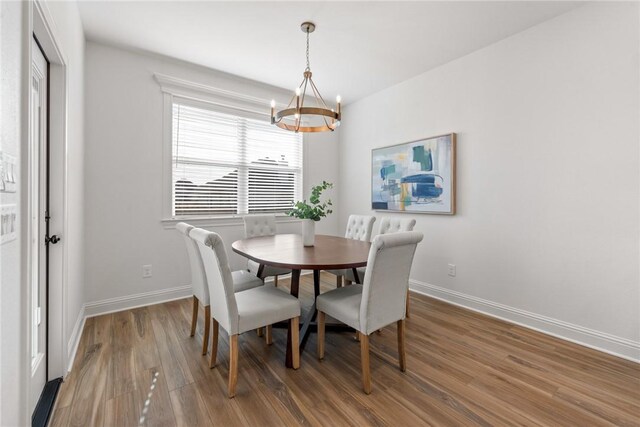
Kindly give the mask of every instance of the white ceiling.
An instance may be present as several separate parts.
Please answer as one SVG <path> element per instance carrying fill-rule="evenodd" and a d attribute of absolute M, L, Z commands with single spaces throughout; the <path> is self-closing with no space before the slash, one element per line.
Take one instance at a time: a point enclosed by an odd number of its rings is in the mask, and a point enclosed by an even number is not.
<path fill-rule="evenodd" d="M 325 99 L 333 99 L 338 93 L 348 103 L 455 59 L 579 6 L 577 2 L 526 1 L 516 2 L 334 2 L 318 1 L 296 2 L 240 2 L 143 1 L 139 2 L 99 1 L 80 1 L 80 10 L 86 34 L 89 40 L 149 51 L 293 90 L 302 78 L 305 62 L 305 36 L 298 27 L 305 19 L 315 22 L 318 28 L 311 36 L 311 67 L 315 80 Z"/>

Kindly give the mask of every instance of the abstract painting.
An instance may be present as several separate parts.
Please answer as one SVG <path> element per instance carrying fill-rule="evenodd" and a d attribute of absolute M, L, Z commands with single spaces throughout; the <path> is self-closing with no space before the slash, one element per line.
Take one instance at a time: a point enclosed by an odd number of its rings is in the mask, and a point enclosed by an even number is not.
<path fill-rule="evenodd" d="M 455 214 L 455 153 L 456 133 L 443 135 L 391 146 L 372 149 L 372 209 L 377 210 L 440 214 Z"/>

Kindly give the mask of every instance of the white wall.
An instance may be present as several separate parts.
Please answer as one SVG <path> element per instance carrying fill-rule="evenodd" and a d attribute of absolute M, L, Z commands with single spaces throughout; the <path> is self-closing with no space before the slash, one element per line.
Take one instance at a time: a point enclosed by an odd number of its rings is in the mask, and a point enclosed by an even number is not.
<path fill-rule="evenodd" d="M 89 315 L 115 306 L 95 302 L 170 289 L 189 284 L 190 278 L 184 243 L 174 229 L 166 229 L 161 222 L 163 194 L 163 137 L 162 133 L 163 96 L 153 74 L 159 73 L 210 86 L 265 99 L 286 97 L 289 93 L 273 87 L 171 59 L 143 53 L 129 51 L 89 42 L 86 51 L 86 133 L 87 137 L 85 186 L 86 210 L 86 294 Z M 324 179 L 337 183 L 337 137 L 323 136 L 307 141 L 305 152 L 305 187 Z M 225 221 L 215 227 L 207 227 L 220 233 L 228 247 L 235 240 L 243 238 L 244 230 L 241 221 Z M 334 235 L 337 217 L 320 223 L 317 231 Z M 299 232 L 299 223 L 279 223 L 279 232 Z M 230 256 L 233 269 L 246 268 L 246 261 L 232 252 Z M 144 264 L 152 264 L 153 278 L 141 278 Z"/>
<path fill-rule="evenodd" d="M 305 134 L 305 151 L 306 165 L 304 173 L 305 193 L 305 197 L 308 197 L 311 187 L 322 183 L 323 180 L 333 183 L 334 187 L 326 191 L 322 196 L 323 200 L 327 198 L 331 200 L 333 204 L 333 213 L 316 224 L 316 234 L 343 235 L 345 232 L 338 227 L 338 220 L 339 216 L 338 207 L 338 195 L 342 187 L 339 181 L 338 140 L 340 132 L 340 127 L 336 131 Z"/>
<path fill-rule="evenodd" d="M 344 227 L 348 213 L 370 213 L 370 149 L 450 132 L 458 133 L 458 211 L 455 216 L 413 215 L 425 237 L 418 250 L 412 273 L 413 286 L 421 291 L 629 357 L 640 358 L 639 195 L 639 87 L 638 3 L 603 3 L 584 6 L 462 58 L 345 107 L 340 142 L 340 227 Z M 457 278 L 447 276 L 447 263 L 457 264 Z"/>

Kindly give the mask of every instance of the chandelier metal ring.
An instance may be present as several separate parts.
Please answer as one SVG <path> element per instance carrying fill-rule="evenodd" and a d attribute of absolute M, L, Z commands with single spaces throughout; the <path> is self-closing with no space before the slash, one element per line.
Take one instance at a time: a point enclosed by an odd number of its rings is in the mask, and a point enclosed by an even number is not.
<path fill-rule="evenodd" d="M 275 125 L 283 129 L 296 132 L 311 132 L 334 131 L 339 125 L 339 116 L 337 112 L 319 107 L 300 107 L 299 109 L 293 108 L 289 108 L 279 111 L 275 116 Z M 332 119 L 332 122 L 323 126 L 299 126 L 288 124 L 282 121 L 283 118 L 290 117 L 295 117 L 297 113 L 301 116 L 315 115 L 316 116 L 323 116 Z"/>

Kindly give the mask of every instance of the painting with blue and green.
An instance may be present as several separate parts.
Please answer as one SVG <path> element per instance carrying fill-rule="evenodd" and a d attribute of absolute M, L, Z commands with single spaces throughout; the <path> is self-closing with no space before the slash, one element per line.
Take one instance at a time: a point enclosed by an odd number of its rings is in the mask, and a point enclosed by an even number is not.
<path fill-rule="evenodd" d="M 377 210 L 449 214 L 453 214 L 455 209 L 455 135 L 454 133 L 376 149 L 372 150 L 372 209 Z"/>

